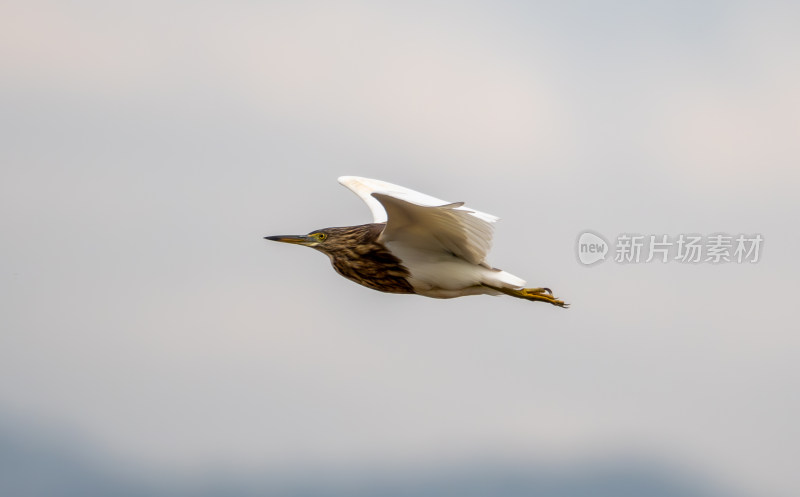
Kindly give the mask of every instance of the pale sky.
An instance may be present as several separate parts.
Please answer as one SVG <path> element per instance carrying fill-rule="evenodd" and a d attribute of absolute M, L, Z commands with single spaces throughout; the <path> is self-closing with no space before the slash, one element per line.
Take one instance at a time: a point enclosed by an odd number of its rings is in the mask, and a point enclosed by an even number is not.
<path fill-rule="evenodd" d="M 800 494 L 796 463 L 800 458 L 800 340 L 794 320 L 797 296 L 800 133 L 800 36 L 797 5 L 753 2 L 568 2 L 406 2 L 392 6 L 366 2 L 10 2 L 0 7 L 0 317 L 0 413 L 59 427 L 134 465 L 184 470 L 225 464 L 239 470 L 318 464 L 355 466 L 369 462 L 443 461 L 488 453 L 553 460 L 632 452 L 673 460 L 735 488 L 777 497 Z M 340 174 L 379 178 L 500 216 L 491 262 L 573 303 L 569 311 L 508 298 L 472 297 L 446 301 L 373 292 L 343 279 L 313 250 L 265 242 L 262 236 L 369 222 L 369 209 L 335 181 Z M 578 264 L 574 242 L 587 229 L 603 234 L 760 233 L 765 241 L 758 264 Z"/>

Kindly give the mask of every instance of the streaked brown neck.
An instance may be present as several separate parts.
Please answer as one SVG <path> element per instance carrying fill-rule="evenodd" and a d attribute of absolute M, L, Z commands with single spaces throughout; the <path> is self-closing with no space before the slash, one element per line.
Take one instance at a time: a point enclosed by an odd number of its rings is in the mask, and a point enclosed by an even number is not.
<path fill-rule="evenodd" d="M 391 293 L 414 293 L 413 289 L 407 279 L 410 273 L 400 260 L 396 257 L 382 244 L 376 241 L 385 227 L 385 223 L 372 223 L 363 225 L 337 228 L 329 228 L 325 230 L 336 243 L 329 243 L 316 248 L 329 256 L 335 270 L 343 276 L 362 285 L 379 291 Z"/>

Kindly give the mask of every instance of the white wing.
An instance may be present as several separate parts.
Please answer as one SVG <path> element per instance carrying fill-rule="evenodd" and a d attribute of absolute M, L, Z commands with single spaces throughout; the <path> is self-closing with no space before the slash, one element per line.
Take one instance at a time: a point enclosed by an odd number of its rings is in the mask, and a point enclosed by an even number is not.
<path fill-rule="evenodd" d="M 434 252 L 442 252 L 454 254 L 474 264 L 483 263 L 491 247 L 493 228 L 492 224 L 498 217 L 465 207 L 462 203 L 451 203 L 402 187 L 381 181 L 357 177 L 346 176 L 339 178 L 339 182 L 353 191 L 370 207 L 375 222 L 388 222 L 381 236 L 381 242 L 397 242 L 418 250 Z"/>

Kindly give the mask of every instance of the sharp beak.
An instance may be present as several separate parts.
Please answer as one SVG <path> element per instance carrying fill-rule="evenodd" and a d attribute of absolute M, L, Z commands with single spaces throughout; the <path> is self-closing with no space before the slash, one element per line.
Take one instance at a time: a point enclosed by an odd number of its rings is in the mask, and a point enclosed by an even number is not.
<path fill-rule="evenodd" d="M 264 237 L 265 239 L 275 241 L 286 243 L 295 244 L 305 245 L 310 243 L 314 241 L 307 236 L 303 235 L 299 236 L 287 235 L 281 235 L 277 236 L 268 236 Z"/>

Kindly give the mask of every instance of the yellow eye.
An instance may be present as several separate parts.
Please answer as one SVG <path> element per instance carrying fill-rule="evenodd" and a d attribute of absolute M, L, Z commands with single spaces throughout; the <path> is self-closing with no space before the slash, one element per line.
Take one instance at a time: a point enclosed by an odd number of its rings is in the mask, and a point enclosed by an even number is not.
<path fill-rule="evenodd" d="M 319 241 L 322 241 L 326 239 L 327 238 L 327 234 L 325 233 L 317 233 L 312 236 L 316 237 Z"/>

